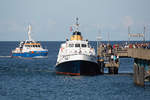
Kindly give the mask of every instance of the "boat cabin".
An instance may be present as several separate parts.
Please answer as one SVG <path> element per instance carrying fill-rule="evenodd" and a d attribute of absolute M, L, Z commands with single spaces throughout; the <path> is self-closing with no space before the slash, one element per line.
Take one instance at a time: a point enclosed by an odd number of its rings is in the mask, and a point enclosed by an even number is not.
<path fill-rule="evenodd" d="M 26 43 L 25 42 L 24 47 L 29 47 L 40 48 L 41 47 L 40 43 Z"/>
<path fill-rule="evenodd" d="M 26 47 L 30 48 L 31 47 L 36 48 L 40 48 L 42 46 L 40 45 L 42 44 L 31 41 L 25 41 L 21 42 L 19 47 L 21 48 Z"/>

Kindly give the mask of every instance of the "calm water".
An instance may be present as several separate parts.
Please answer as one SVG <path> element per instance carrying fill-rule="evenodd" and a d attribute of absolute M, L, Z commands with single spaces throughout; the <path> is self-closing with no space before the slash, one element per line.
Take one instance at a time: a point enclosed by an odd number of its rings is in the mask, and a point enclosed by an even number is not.
<path fill-rule="evenodd" d="M 54 67 L 56 62 L 58 50 L 61 42 L 42 42 L 42 45 L 47 47 L 49 51 L 49 54 L 47 59 L 19 59 L 7 57 L 10 55 L 11 50 L 15 48 L 16 47 L 18 43 L 16 42 L 0 42 L 0 100 L 136 100 L 149 100 L 150 98 L 150 85 L 146 85 L 144 88 L 135 86 L 133 83 L 133 79 L 131 74 L 108 75 L 88 76 L 71 76 L 61 75 L 57 75 L 56 76 Z M 132 73 L 133 68 L 132 63 L 133 65 L 133 59 L 128 59 L 123 58 L 125 59 L 120 59 L 120 63 L 121 63 L 119 71 L 119 73 Z M 91 42 L 92 46 L 96 46 L 96 42 Z"/>

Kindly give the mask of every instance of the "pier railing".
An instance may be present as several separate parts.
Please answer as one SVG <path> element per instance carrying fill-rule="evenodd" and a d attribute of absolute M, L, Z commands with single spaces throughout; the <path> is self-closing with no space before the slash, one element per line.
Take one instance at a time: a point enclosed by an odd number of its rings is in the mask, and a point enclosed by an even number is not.
<path fill-rule="evenodd" d="M 119 56 L 120 57 L 128 57 L 142 59 L 146 60 L 150 60 L 150 49 L 138 48 L 125 48 L 117 50 L 113 50 L 113 52 L 109 52 L 109 49 L 108 52 L 104 52 L 104 49 L 100 47 L 99 49 L 98 47 L 98 56 L 107 56 L 112 54 L 113 53 Z"/>
<path fill-rule="evenodd" d="M 130 48 L 126 49 L 116 50 L 113 52 L 120 57 L 128 57 L 141 59 L 146 60 L 150 60 L 150 49 L 138 48 Z"/>
<path fill-rule="evenodd" d="M 128 51 L 128 57 L 137 58 L 139 59 L 150 60 L 150 49 L 136 48 L 129 48 Z"/>

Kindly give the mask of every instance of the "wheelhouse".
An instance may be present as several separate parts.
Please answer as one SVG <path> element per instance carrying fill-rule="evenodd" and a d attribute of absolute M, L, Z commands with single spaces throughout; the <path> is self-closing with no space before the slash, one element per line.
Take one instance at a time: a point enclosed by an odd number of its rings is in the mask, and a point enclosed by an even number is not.
<path fill-rule="evenodd" d="M 38 48 L 42 46 L 40 45 L 25 45 L 25 47 L 31 47 Z"/>
<path fill-rule="evenodd" d="M 84 48 L 89 47 L 89 44 L 87 43 L 70 43 L 69 42 L 68 47 L 73 48 L 73 47 L 78 48 Z"/>

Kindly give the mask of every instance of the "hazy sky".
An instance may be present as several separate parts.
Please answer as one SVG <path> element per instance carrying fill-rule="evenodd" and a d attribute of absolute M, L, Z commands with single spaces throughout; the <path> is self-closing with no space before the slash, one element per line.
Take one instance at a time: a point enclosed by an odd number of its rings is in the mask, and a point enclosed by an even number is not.
<path fill-rule="evenodd" d="M 147 27 L 146 32 L 150 34 L 150 0 L 0 0 L 0 41 L 10 41 L 23 40 L 27 39 L 27 28 L 28 24 L 32 24 L 32 36 L 34 40 L 55 41 L 62 41 L 71 36 L 71 32 L 69 30 L 70 26 L 72 26 L 75 22 L 75 17 L 79 17 L 80 28 L 79 28 L 83 35 L 84 39 L 92 40 L 96 40 L 96 36 L 97 36 L 100 29 L 101 29 L 103 40 L 108 40 L 108 32 L 110 35 L 110 40 L 128 40 L 128 33 L 127 26 L 130 25 L 132 32 L 143 32 L 143 26 L 146 25 Z M 150 39 L 150 35 L 148 34 L 146 39 Z"/>

